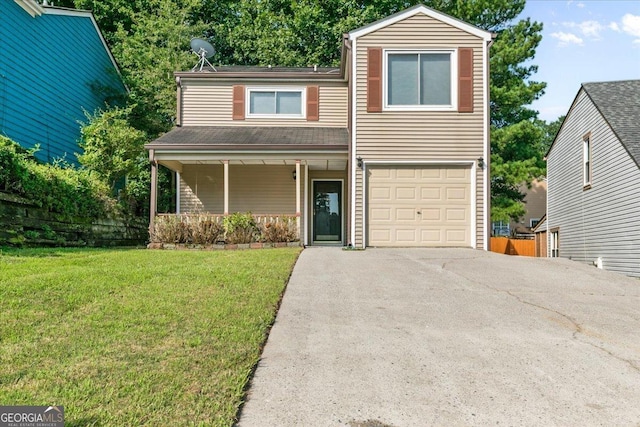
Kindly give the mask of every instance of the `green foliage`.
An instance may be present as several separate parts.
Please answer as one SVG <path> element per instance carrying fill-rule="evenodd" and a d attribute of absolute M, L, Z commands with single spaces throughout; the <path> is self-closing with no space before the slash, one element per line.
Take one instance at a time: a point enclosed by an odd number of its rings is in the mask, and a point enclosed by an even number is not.
<path fill-rule="evenodd" d="M 85 112 L 88 122 L 81 127 L 81 139 L 80 143 L 83 153 L 77 155 L 79 162 L 85 167 L 98 173 L 113 189 L 118 180 L 138 171 L 138 159 L 145 157 L 144 144 L 147 136 L 141 131 L 130 126 L 128 119 L 132 108 L 121 108 L 117 107 L 109 110 L 98 110 L 93 115 Z"/>
<path fill-rule="evenodd" d="M 257 236 L 259 236 L 259 230 L 254 218 L 250 212 L 244 213 L 237 212 L 224 217 L 223 224 L 225 235 L 225 242 L 232 244 L 244 244 L 257 241 Z"/>
<path fill-rule="evenodd" d="M 39 206 L 68 218 L 77 217 L 99 217 L 115 212 L 114 202 L 109 196 L 109 189 L 95 173 L 87 170 L 79 170 L 71 168 L 64 168 L 54 165 L 38 163 L 15 143 L 1 136 L 2 142 L 0 146 L 0 190 L 19 195 L 31 200 Z"/>

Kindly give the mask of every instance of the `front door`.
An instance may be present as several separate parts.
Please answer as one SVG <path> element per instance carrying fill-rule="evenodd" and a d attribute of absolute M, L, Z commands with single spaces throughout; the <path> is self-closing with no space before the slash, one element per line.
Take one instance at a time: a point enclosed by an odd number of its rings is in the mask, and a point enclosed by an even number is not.
<path fill-rule="evenodd" d="M 313 241 L 319 243 L 342 243 L 342 181 L 313 181 Z"/>

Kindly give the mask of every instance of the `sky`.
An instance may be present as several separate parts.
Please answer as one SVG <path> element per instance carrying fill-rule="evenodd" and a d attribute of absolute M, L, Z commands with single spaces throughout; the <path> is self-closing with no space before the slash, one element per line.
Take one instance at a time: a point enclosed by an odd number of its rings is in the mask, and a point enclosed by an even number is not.
<path fill-rule="evenodd" d="M 538 66 L 538 72 L 529 80 L 547 82 L 545 94 L 530 107 L 540 112 L 539 118 L 548 121 L 552 121 L 567 113 L 582 83 L 636 79 L 640 79 L 640 0 L 527 0 L 525 8 L 519 18 L 529 17 L 535 21 L 543 23 L 542 40 L 531 63 Z"/>

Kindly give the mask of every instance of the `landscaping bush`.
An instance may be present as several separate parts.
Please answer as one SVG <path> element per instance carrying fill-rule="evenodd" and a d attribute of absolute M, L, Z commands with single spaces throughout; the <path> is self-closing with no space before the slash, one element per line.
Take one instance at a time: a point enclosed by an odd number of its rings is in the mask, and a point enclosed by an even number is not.
<path fill-rule="evenodd" d="M 156 243 L 171 243 L 184 244 L 188 243 L 199 244 L 216 244 L 223 236 L 224 230 L 216 215 L 201 214 L 199 215 L 165 215 L 156 217 L 154 224 L 154 230 L 150 240 Z"/>
<path fill-rule="evenodd" d="M 202 214 L 203 215 L 192 216 L 187 218 L 189 226 L 190 239 L 193 244 L 216 244 L 218 240 L 222 238 L 224 233 L 224 229 L 217 216 Z"/>
<path fill-rule="evenodd" d="M 225 234 L 225 242 L 232 244 L 243 244 L 255 242 L 259 239 L 260 232 L 254 218 L 251 213 L 247 212 L 248 213 L 235 213 L 225 217 L 223 223 Z"/>
<path fill-rule="evenodd" d="M 76 169 L 70 166 L 64 167 L 54 164 L 42 164 L 37 162 L 29 152 L 23 149 L 16 143 L 7 138 L 0 136 L 0 190 L 19 195 L 33 201 L 36 205 L 67 218 L 80 217 L 100 217 L 116 212 L 115 200 L 109 196 L 110 192 L 108 187 L 95 173 L 82 169 Z"/>
<path fill-rule="evenodd" d="M 262 240 L 269 243 L 284 242 L 290 242 L 298 240 L 297 231 L 297 226 L 295 217 L 282 217 L 277 221 L 270 221 L 261 226 L 261 232 Z"/>

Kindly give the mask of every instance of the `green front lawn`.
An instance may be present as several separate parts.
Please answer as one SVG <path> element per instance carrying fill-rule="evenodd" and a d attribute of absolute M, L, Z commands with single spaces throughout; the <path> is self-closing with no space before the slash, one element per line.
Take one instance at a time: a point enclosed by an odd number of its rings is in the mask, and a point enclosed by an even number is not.
<path fill-rule="evenodd" d="M 66 426 L 208 425 L 225 426 L 233 424 L 249 376 L 256 362 L 290 272 L 300 251 L 296 248 L 208 252 L 86 249 L 0 250 L 0 405 L 64 405 Z"/>

